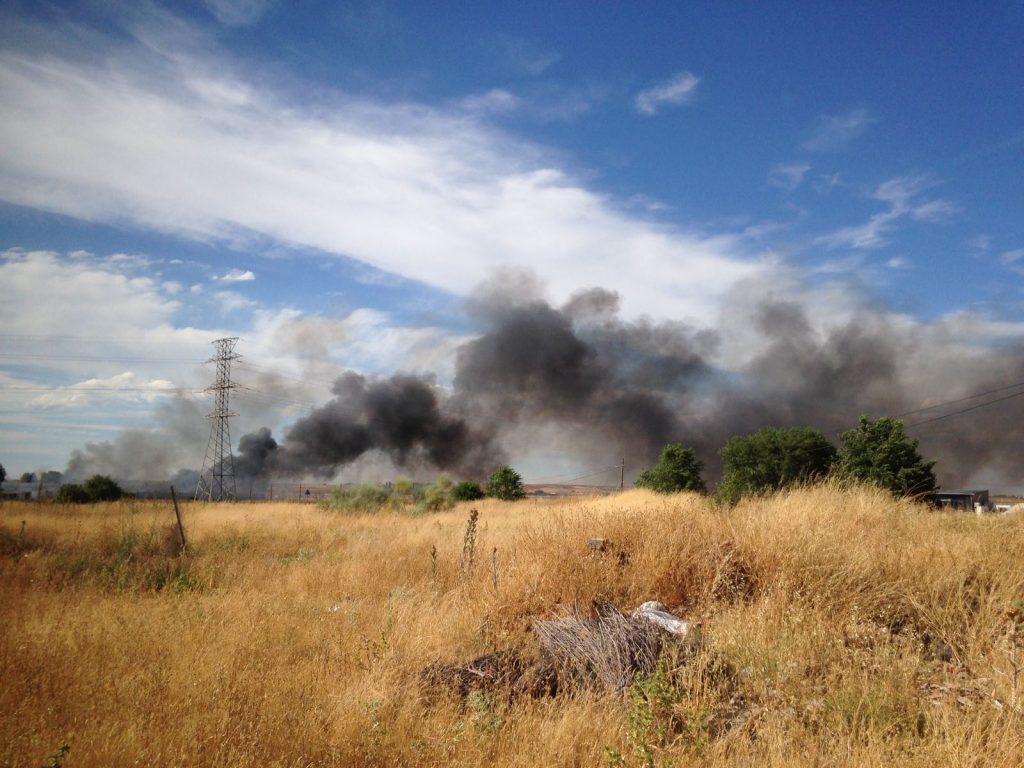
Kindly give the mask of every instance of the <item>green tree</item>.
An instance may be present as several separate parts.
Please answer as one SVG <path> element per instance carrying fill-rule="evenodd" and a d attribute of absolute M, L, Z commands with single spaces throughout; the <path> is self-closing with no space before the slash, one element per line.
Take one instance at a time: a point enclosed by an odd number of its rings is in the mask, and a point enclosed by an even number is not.
<path fill-rule="evenodd" d="M 478 500 L 484 497 L 484 492 L 479 483 L 471 480 L 463 480 L 456 484 L 452 491 L 452 499 L 457 502 Z"/>
<path fill-rule="evenodd" d="M 720 451 L 723 461 L 723 475 L 718 491 L 719 497 L 730 504 L 744 496 L 775 491 L 803 482 L 813 481 L 827 476 L 837 451 L 820 431 L 805 427 L 780 428 L 765 427 L 749 435 L 731 437 Z"/>
<path fill-rule="evenodd" d="M 686 491 L 706 492 L 706 486 L 701 476 L 704 466 L 696 457 L 694 450 L 677 443 L 667 445 L 662 449 L 658 463 L 653 468 L 642 471 L 634 486 L 665 494 Z"/>
<path fill-rule="evenodd" d="M 511 467 L 507 465 L 500 465 L 494 471 L 487 482 L 487 495 L 501 500 L 512 501 L 524 498 L 525 496 L 521 475 Z"/>
<path fill-rule="evenodd" d="M 90 496 L 81 485 L 72 483 L 62 485 L 55 496 L 55 500 L 60 503 L 70 503 L 81 504 L 90 502 Z"/>
<path fill-rule="evenodd" d="M 836 470 L 839 477 L 845 480 L 862 482 L 882 487 L 899 496 L 921 495 L 933 492 L 937 487 L 933 468 L 936 462 L 924 460 L 918 450 L 918 441 L 911 439 L 904 434 L 902 420 L 889 417 L 883 417 L 873 421 L 866 416 L 861 416 L 858 427 L 841 434 L 841 445 L 837 455 Z"/>
<path fill-rule="evenodd" d="M 0 464 L 0 484 L 1 486 L 6 477 L 6 472 L 2 464 Z"/>
<path fill-rule="evenodd" d="M 24 483 L 33 483 L 36 481 L 36 477 L 35 473 L 30 472 L 26 472 L 21 475 L 19 482 Z"/>
<path fill-rule="evenodd" d="M 82 487 L 88 495 L 91 501 L 115 501 L 121 498 L 123 494 L 123 490 L 111 477 L 103 475 L 94 475 L 84 482 Z"/>

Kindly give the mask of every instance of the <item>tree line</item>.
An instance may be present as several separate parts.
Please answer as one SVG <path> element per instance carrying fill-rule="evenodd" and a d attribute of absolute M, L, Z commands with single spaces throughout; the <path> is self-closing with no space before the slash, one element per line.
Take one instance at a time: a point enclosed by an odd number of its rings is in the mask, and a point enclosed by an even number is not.
<path fill-rule="evenodd" d="M 885 416 L 874 420 L 862 415 L 857 427 L 841 434 L 837 448 L 819 430 L 807 427 L 765 427 L 749 435 L 731 437 L 722 448 L 723 474 L 715 494 L 724 503 L 734 503 L 746 496 L 763 494 L 830 477 L 846 482 L 859 482 L 881 487 L 898 496 L 925 496 L 938 489 L 933 469 L 936 462 L 923 460 L 916 441 L 904 434 L 902 420 Z M 497 467 L 484 485 L 468 479 L 455 484 L 443 477 L 431 486 L 418 488 L 408 481 L 408 493 L 397 487 L 390 492 L 403 499 L 406 495 L 426 510 L 444 509 L 456 502 L 477 500 L 486 496 L 513 502 L 526 496 L 521 475 L 508 464 Z M 704 466 L 693 449 L 677 442 L 664 446 L 656 465 L 642 472 L 634 485 L 660 493 L 689 491 L 708 493 L 703 476 Z M 54 499 L 61 503 L 81 503 L 117 500 L 124 492 L 112 478 L 98 474 L 81 484 L 63 484 Z M 360 486 L 343 490 L 339 488 L 337 504 L 358 507 L 382 503 L 378 498 L 369 498 L 367 487 Z M 0 483 L 4 472 L 0 465 Z"/>
<path fill-rule="evenodd" d="M 857 427 L 841 434 L 838 449 L 818 430 L 806 427 L 765 427 L 749 435 L 730 438 L 722 448 L 723 474 L 715 495 L 725 503 L 734 503 L 743 497 L 777 491 L 796 485 L 832 477 L 844 482 L 859 482 L 881 487 L 898 496 L 925 496 L 938 489 L 933 469 L 936 462 L 923 460 L 917 442 L 904 434 L 902 421 L 891 417 L 872 419 L 862 416 Z M 693 450 L 679 443 L 664 446 L 657 464 L 642 473 L 634 485 L 661 493 L 687 491 L 708 492 L 702 476 L 704 466 Z"/>

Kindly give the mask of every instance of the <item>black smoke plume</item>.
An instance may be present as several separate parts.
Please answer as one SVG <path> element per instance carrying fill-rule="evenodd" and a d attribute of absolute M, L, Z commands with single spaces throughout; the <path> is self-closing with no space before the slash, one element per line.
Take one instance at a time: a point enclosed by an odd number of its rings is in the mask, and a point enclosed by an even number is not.
<path fill-rule="evenodd" d="M 717 364 L 723 332 L 672 322 L 621 319 L 616 294 L 602 289 L 589 289 L 558 308 L 528 292 L 520 296 L 488 287 L 469 303 L 469 313 L 483 333 L 457 350 L 453 388 L 446 395 L 428 381 L 405 375 L 374 381 L 348 373 L 334 384 L 335 399 L 292 426 L 280 448 L 262 452 L 258 472 L 329 476 L 369 450 L 383 451 L 399 466 L 425 466 L 480 476 L 508 450 L 518 455 L 540 447 L 564 451 L 582 465 L 609 464 L 624 455 L 635 471 L 652 463 L 665 443 L 679 440 L 697 449 L 713 481 L 719 473 L 718 450 L 729 437 L 767 426 L 816 426 L 836 442 L 842 431 L 854 427 L 860 415 L 896 415 L 1024 379 L 1024 350 L 1018 345 L 996 349 L 964 347 L 946 325 L 908 324 L 881 312 L 866 310 L 826 330 L 816 329 L 801 303 L 765 299 L 751 305 L 744 329 L 757 346 L 739 367 L 727 370 Z M 948 486 L 1010 470 L 1024 459 L 1024 428 L 1005 420 L 1005 411 L 996 408 L 965 418 L 909 428 L 927 456 L 939 458 L 940 480 Z M 949 409 L 908 414 L 908 426 Z M 267 431 L 258 442 L 273 441 Z"/>
<path fill-rule="evenodd" d="M 468 303 L 468 314 L 481 333 L 456 350 L 453 385 L 444 389 L 427 378 L 404 374 L 379 379 L 348 372 L 334 382 L 331 400 L 294 422 L 278 441 L 265 426 L 242 436 L 234 463 L 240 491 L 263 488 L 272 477 L 334 477 L 358 460 L 378 456 L 414 474 L 445 470 L 461 476 L 483 478 L 499 461 L 539 451 L 563 453 L 580 466 L 608 466 L 626 456 L 629 477 L 652 463 L 664 443 L 680 441 L 696 449 L 713 483 L 719 473 L 718 450 L 730 436 L 749 433 L 763 426 L 816 426 L 834 441 L 862 415 L 906 415 L 909 434 L 920 439 L 924 456 L 939 459 L 937 470 L 942 485 L 1020 483 L 1019 468 L 1024 460 L 1024 422 L 1008 417 L 1016 401 L 933 422 L 951 409 L 931 406 L 1024 381 L 1024 347 L 1018 342 L 991 347 L 968 342 L 973 334 L 955 318 L 920 324 L 867 306 L 844 322 L 816 323 L 804 303 L 775 299 L 738 300 L 719 329 L 698 328 L 680 322 L 621 319 L 616 294 L 600 288 L 582 292 L 560 307 L 543 300 L 530 284 L 508 280 L 483 287 Z M 139 478 L 182 454 L 150 443 L 137 431 L 75 453 L 67 473 L 76 477 L 96 471 Z M 206 420 L 181 403 L 163 415 L 169 432 L 179 433 L 196 456 Z"/>
<path fill-rule="evenodd" d="M 339 377 L 332 388 L 335 398 L 294 423 L 286 434 L 285 445 L 279 446 L 267 428 L 244 436 L 239 443 L 239 457 L 235 465 L 236 476 L 272 474 L 331 477 L 341 468 L 371 450 L 383 451 L 397 467 L 422 466 L 457 470 L 466 474 L 479 474 L 501 457 L 489 435 L 475 432 L 464 419 L 443 409 L 437 388 L 426 380 L 406 375 L 372 381 L 361 375 L 349 372 Z"/>

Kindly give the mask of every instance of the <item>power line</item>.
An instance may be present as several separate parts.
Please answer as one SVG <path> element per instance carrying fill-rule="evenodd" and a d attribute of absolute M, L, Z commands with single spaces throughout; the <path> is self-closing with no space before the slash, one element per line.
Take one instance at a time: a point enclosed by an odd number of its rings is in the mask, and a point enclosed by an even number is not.
<path fill-rule="evenodd" d="M 964 402 L 1018 387 L 1024 386 L 1024 381 L 1020 381 L 1015 383 L 972 395 L 908 411 L 899 414 L 894 418 L 902 418 L 911 415 L 959 403 Z"/>
<path fill-rule="evenodd" d="M 57 393 L 121 392 L 149 392 L 158 394 L 163 393 L 189 393 L 196 394 L 206 390 L 195 390 L 185 387 L 158 388 L 146 387 L 87 387 L 75 385 L 58 385 L 50 387 L 38 386 L 6 386 L 0 387 L 0 392 L 37 391 Z"/>
<path fill-rule="evenodd" d="M 621 465 L 617 464 L 609 467 L 585 469 L 581 471 L 585 474 L 566 475 L 548 479 L 534 481 L 530 484 L 549 484 L 568 483 L 577 480 L 595 476 L 618 470 L 619 470 Z"/>
<path fill-rule="evenodd" d="M 0 333 L 0 338 L 13 339 L 24 339 L 34 341 L 51 341 L 55 340 L 70 341 L 100 341 L 109 342 L 115 341 L 139 343 L 140 338 L 136 336 L 122 337 L 103 335 L 46 334 L 10 333 Z M 202 342 L 196 341 L 170 340 L 145 340 L 146 346 L 161 345 L 186 346 L 194 346 L 197 350 L 201 349 Z"/>
<path fill-rule="evenodd" d="M 929 419 L 906 425 L 908 427 L 917 427 L 928 424 L 983 408 L 997 403 L 1006 401 L 1017 397 L 1024 396 L 1024 390 L 1016 393 L 999 398 L 946 414 Z"/>
<path fill-rule="evenodd" d="M 126 362 L 149 363 L 188 363 L 199 365 L 203 362 L 192 358 L 188 359 L 176 358 L 150 358 L 128 357 L 91 356 L 83 355 L 64 355 L 21 353 L 11 353 L 1 352 L 0 358 L 9 359 L 42 360 L 54 362 L 70 361 L 79 362 Z"/>

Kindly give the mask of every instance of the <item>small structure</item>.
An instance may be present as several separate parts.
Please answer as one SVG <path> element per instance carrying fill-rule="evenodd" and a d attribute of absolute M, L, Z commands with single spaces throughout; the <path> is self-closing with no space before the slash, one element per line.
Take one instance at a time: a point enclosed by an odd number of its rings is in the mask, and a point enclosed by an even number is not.
<path fill-rule="evenodd" d="M 54 495 L 52 487 L 35 481 L 31 482 L 9 481 L 5 481 L 0 489 L 0 498 L 7 500 L 34 500 Z"/>
<path fill-rule="evenodd" d="M 985 513 L 992 510 L 992 506 L 989 500 L 989 489 L 976 490 L 959 490 L 939 491 L 934 494 L 935 503 L 942 508 L 955 509 Z"/>

